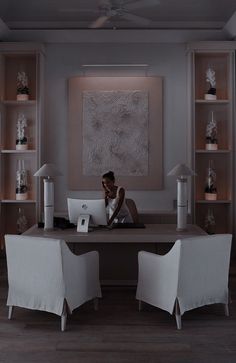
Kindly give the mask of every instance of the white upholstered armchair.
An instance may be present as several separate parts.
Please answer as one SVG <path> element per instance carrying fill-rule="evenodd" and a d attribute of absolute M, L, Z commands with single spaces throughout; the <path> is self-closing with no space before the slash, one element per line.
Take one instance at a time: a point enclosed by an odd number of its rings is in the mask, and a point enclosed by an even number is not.
<path fill-rule="evenodd" d="M 228 280 L 230 257 L 232 235 L 228 234 L 196 237 L 177 240 L 171 250 L 165 255 L 160 255 L 141 251 L 138 256 L 139 268 L 139 273 L 136 297 L 139 301 L 139 305 L 140 311 L 142 301 L 167 311 L 171 314 L 175 313 L 177 328 L 181 330 L 181 317 L 186 311 L 209 304 L 220 303 L 224 304 L 225 308 L 225 314 L 228 315 Z"/>
<path fill-rule="evenodd" d="M 61 316 L 61 330 L 65 331 L 67 312 L 72 313 L 73 310 L 89 300 L 95 299 L 95 308 L 97 308 L 97 298 L 101 296 L 101 292 L 99 280 L 99 259 L 98 252 L 94 251 L 78 256 L 74 255 L 69 249 L 65 242 L 60 240 L 46 238 L 12 235 L 5 235 L 9 289 L 7 303 L 9 307 L 9 319 L 11 319 L 14 306 L 50 312 Z"/>

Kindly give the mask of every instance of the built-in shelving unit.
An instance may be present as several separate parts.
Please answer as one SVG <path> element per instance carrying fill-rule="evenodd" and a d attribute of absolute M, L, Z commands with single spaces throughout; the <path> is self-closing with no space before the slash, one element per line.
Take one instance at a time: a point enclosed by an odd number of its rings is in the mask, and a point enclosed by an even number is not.
<path fill-rule="evenodd" d="M 39 209 L 40 190 L 38 180 L 33 175 L 40 165 L 40 135 L 42 112 L 43 62 L 44 54 L 43 46 L 29 43 L 4 43 L 0 45 L 0 187 L 1 219 L 0 224 L 1 238 L 0 242 L 2 248 L 4 245 L 4 235 L 7 233 L 17 233 L 17 222 L 20 207 L 26 218 L 28 228 L 37 221 L 37 216 Z M 17 160 L 24 160 L 25 168 L 27 172 L 28 190 L 28 195 L 26 200 L 16 200 L 16 178 Z M 19 114 L 23 114 L 27 121 L 27 125 L 26 129 L 28 150 L 16 150 L 16 125 Z M 24 101 L 17 100 L 17 73 L 23 71 L 26 73 L 28 78 L 29 94 L 29 99 Z"/>
<path fill-rule="evenodd" d="M 195 43 L 188 46 L 189 55 L 190 91 L 190 96 L 192 127 L 192 166 L 197 175 L 193 178 L 192 199 L 192 211 L 194 222 L 205 230 L 206 228 L 207 215 L 212 214 L 215 221 L 215 225 L 214 229 L 215 233 L 227 233 L 232 232 L 233 214 L 233 137 L 234 93 L 234 48 L 235 44 L 227 45 L 220 42 Z M 206 130 L 212 111 L 217 124 L 217 150 L 206 150 Z M 205 191 L 207 180 L 207 172 L 210 163 L 213 167 L 216 177 L 217 196 L 216 200 L 206 200 Z M 209 100 L 205 99 L 205 95 L 209 86 L 206 81 L 206 71 L 210 68 L 215 71 L 216 89 L 216 100 Z"/>

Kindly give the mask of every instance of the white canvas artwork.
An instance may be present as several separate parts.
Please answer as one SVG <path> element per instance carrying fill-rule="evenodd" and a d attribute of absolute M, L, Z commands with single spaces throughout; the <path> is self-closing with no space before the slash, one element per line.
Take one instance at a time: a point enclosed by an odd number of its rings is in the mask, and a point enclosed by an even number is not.
<path fill-rule="evenodd" d="M 148 176 L 149 166 L 148 156 L 149 152 L 148 125 L 148 91 L 140 90 L 127 90 L 105 91 L 100 91 L 83 91 L 83 110 L 82 139 L 83 141 L 82 172 L 84 176 L 100 176 L 104 173 L 110 170 L 114 171 L 116 175 L 125 176 Z"/>

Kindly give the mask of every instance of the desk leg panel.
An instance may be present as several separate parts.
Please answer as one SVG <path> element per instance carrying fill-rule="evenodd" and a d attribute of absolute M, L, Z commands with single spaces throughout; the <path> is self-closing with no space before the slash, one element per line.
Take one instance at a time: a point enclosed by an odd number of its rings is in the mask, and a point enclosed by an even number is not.
<path fill-rule="evenodd" d="M 69 246 L 73 253 L 79 255 L 91 251 L 96 250 L 99 254 L 100 276 L 101 281 L 107 284 L 122 285 L 122 284 L 127 285 L 132 284 L 137 281 L 138 275 L 138 252 L 142 250 L 150 252 L 156 253 L 156 244 L 150 243 L 130 244 L 132 243 L 116 243 L 112 244 L 104 243 L 70 243 Z"/>

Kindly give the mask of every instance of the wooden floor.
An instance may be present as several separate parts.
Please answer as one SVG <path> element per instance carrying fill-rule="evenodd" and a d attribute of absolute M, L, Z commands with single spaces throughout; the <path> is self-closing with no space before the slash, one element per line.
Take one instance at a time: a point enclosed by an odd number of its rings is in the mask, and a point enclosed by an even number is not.
<path fill-rule="evenodd" d="M 230 283 L 232 302 L 230 306 L 230 318 L 224 317 L 222 305 L 214 305 L 194 310 L 185 314 L 183 318 L 183 328 L 180 332 L 176 330 L 175 319 L 166 312 L 146 305 L 144 311 L 138 313 L 138 305 L 135 299 L 135 290 L 131 288 L 104 288 L 99 310 L 95 313 L 92 303 L 88 303 L 78 309 L 69 317 L 66 332 L 60 332 L 60 318 L 52 314 L 16 308 L 13 321 L 8 321 L 6 304 L 7 288 L 6 270 L 4 260 L 1 258 L 0 297 L 0 363 L 7 363 L 57 363 L 88 363 L 92 362 L 99 363 L 127 362 L 144 363 L 173 363 L 236 363 L 236 270 L 233 266 L 230 278 Z"/>

